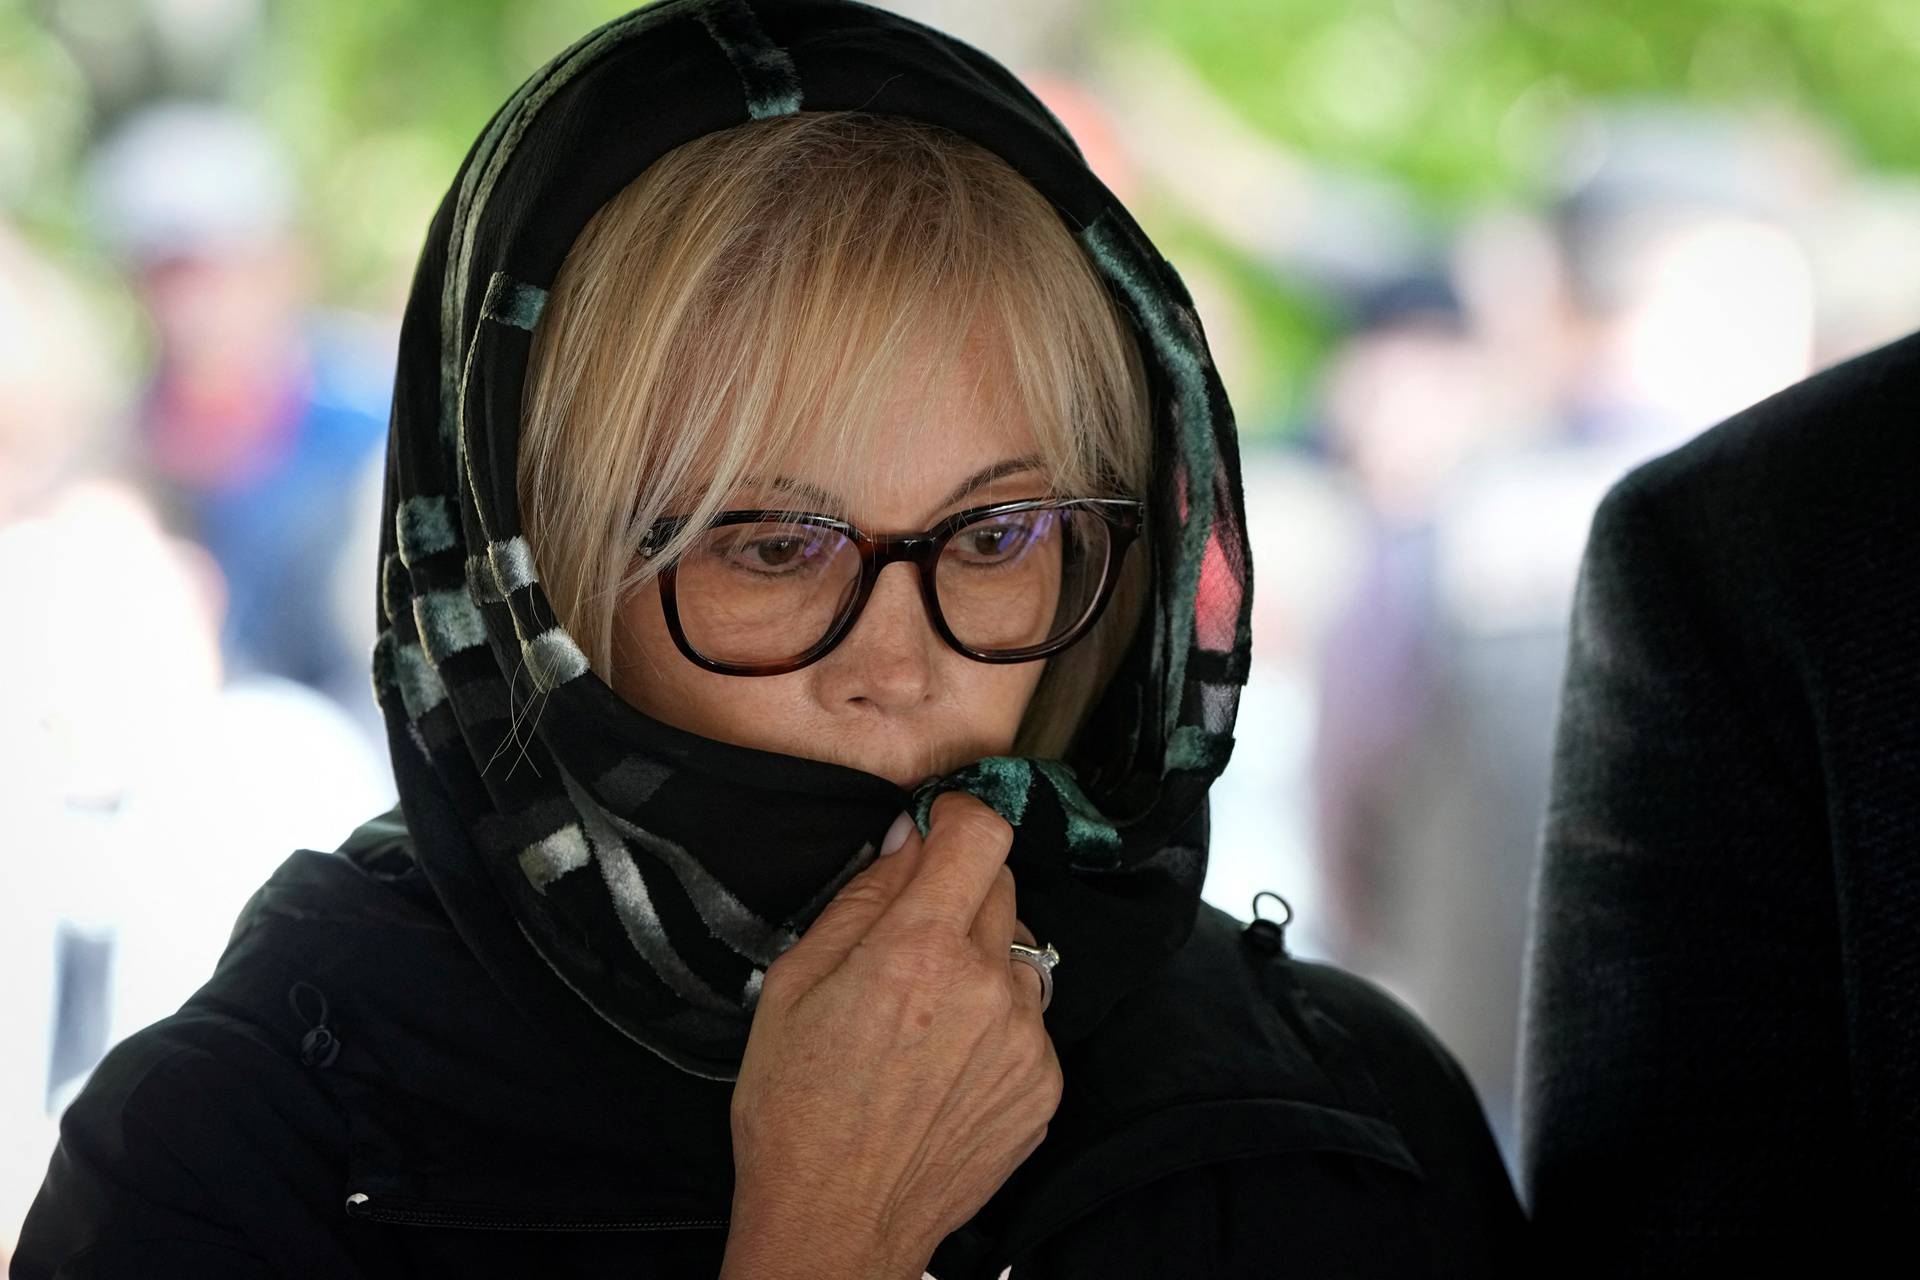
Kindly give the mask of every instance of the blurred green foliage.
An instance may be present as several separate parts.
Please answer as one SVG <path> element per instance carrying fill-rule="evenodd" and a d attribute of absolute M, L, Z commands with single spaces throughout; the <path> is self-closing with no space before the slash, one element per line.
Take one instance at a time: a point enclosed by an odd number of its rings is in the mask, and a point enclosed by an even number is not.
<path fill-rule="evenodd" d="M 1871 167 L 1920 169 L 1920 130 L 1914 126 L 1913 86 L 1920 81 L 1920 2 L 1899 0 L 1114 0 L 1126 24 L 1170 40 L 1220 93 L 1270 136 L 1315 156 L 1396 176 L 1440 207 L 1481 197 L 1529 194 L 1566 115 L 1586 99 L 1655 95 L 1749 111 L 1811 115 L 1838 129 Z"/>
<path fill-rule="evenodd" d="M 1622 96 L 1671 97 L 1754 112 L 1802 114 L 1829 124 L 1873 167 L 1920 170 L 1920 130 L 1913 127 L 1912 86 L 1920 82 L 1920 0 L 1083 0 L 1090 41 L 1116 32 L 1165 40 L 1258 129 L 1298 154 L 1398 180 L 1439 220 L 1485 199 L 1541 195 L 1565 125 L 1585 102 Z M 13 217 L 55 239 L 78 239 L 72 178 L 89 133 L 144 93 L 217 90 L 259 109 L 290 145 L 306 185 L 329 292 L 339 301 L 395 310 L 434 208 L 467 148 L 516 84 L 591 27 L 634 6 L 621 0 L 266 0 L 263 18 L 216 72 L 170 83 L 117 50 L 154 0 L 0 0 L 0 199 Z M 1277 419 L 1338 328 L 1324 304 L 1238 257 L 1170 202 L 1147 196 L 1139 214 L 1174 259 L 1204 263 L 1232 281 L 1271 366 L 1259 385 L 1234 389 L 1248 426 Z M 102 67 L 127 79 L 103 87 Z"/>
<path fill-rule="evenodd" d="M 403 287 L 438 200 L 487 120 L 520 82 L 589 29 L 637 6 L 617 0 L 407 0 L 390 4 L 275 0 L 262 49 L 247 65 L 248 81 L 240 87 L 241 97 L 256 102 L 297 153 L 335 287 L 350 297 L 397 306 L 392 289 Z"/>
<path fill-rule="evenodd" d="M 1116 29 L 1166 40 L 1259 129 L 1302 154 L 1400 179 L 1438 217 L 1486 198 L 1537 195 L 1567 120 L 1587 100 L 1625 95 L 1667 96 L 1748 110 L 1805 113 L 1827 121 L 1878 167 L 1920 168 L 1920 130 L 1911 125 L 1911 87 L 1920 81 L 1920 3 L 1915 0 L 1101 0 L 1088 5 L 1090 39 Z M 361 295 L 404 277 L 435 202 L 473 137 L 515 84 L 588 28 L 631 7 L 620 0 L 422 0 L 372 5 L 278 0 L 250 90 L 299 150 L 312 186 L 337 286 Z M 1170 205 L 1155 202 L 1141 214 L 1172 255 L 1205 262 L 1231 280 L 1273 368 L 1260 385 L 1235 388 L 1248 428 L 1278 423 L 1336 332 L 1338 321 L 1322 304 L 1238 258 Z"/>
<path fill-rule="evenodd" d="M 26 8 L 12 0 L 0 0 L 0 208 L 8 217 L 59 235 L 70 234 L 74 208 L 68 186 L 73 164 L 87 142 L 88 90 L 84 75 L 62 45 Z"/>

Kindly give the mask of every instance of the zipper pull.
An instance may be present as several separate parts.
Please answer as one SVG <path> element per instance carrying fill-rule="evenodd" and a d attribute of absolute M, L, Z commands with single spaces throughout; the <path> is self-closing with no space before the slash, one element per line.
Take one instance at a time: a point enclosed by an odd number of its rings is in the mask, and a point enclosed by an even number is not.
<path fill-rule="evenodd" d="M 297 981 L 288 990 L 289 1003 L 296 1017 L 310 1025 L 300 1041 L 300 1059 L 303 1065 L 324 1070 L 332 1065 L 340 1052 L 341 1042 L 327 1024 L 329 1005 L 323 993 L 306 981 Z M 310 1017 L 302 1007 L 302 993 L 310 993 L 319 1006 L 318 1018 Z"/>

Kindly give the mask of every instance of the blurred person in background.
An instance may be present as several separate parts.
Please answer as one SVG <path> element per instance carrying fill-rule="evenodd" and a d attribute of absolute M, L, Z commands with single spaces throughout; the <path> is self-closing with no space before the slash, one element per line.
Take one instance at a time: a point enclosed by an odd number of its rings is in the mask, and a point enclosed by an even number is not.
<path fill-rule="evenodd" d="M 1330 452 L 1353 470 L 1368 514 L 1368 536 L 1345 601 L 1321 637 L 1312 768 L 1317 850 L 1332 912 L 1331 953 L 1367 972 L 1418 1008 L 1463 1058 L 1505 1147 L 1509 1142 L 1525 876 L 1534 843 L 1535 790 L 1544 792 L 1544 769 L 1531 768 L 1534 752 L 1543 752 L 1551 711 L 1558 644 L 1508 636 L 1462 604 L 1455 582 L 1455 485 L 1469 458 L 1499 442 L 1502 424 L 1491 411 L 1492 369 L 1455 291 L 1444 277 L 1426 274 L 1389 287 L 1364 303 L 1354 332 L 1329 361 L 1324 397 Z"/>
<path fill-rule="evenodd" d="M 224 579 L 223 661 L 234 672 L 283 676 L 325 692 L 373 730 L 377 724 L 363 673 L 370 636 L 339 618 L 333 581 L 351 528 L 376 480 L 391 380 L 390 336 L 378 325 L 313 305 L 310 257 L 299 227 L 298 195 L 279 147 L 258 124 L 237 109 L 201 100 L 166 100 L 139 108 L 103 141 L 91 159 L 88 182 L 95 220 L 151 319 L 156 356 L 137 414 L 139 447 L 172 522 L 210 551 Z M 357 599 L 371 586 L 363 560 L 350 567 Z"/>
<path fill-rule="evenodd" d="M 1798 134 L 1679 104 L 1637 104 L 1593 112 L 1568 140 L 1569 165 L 1578 177 L 1552 211 L 1564 263 L 1568 352 L 1561 435 L 1616 471 L 1675 447 L 1712 424 L 1808 375 L 1814 351 L 1815 296 L 1804 232 L 1833 181 L 1826 172 L 1835 162 L 1817 152 L 1809 158 Z"/>
<path fill-rule="evenodd" d="M 0 224 L 0 596 L 11 603 L 0 637 L 0 667 L 18 674 L 0 705 L 0 1060 L 0 1259 L 7 1255 L 55 1141 L 55 1120 L 105 1052 L 123 1036 L 172 1012 L 207 977 L 236 912 L 276 858 L 262 864 L 262 850 L 337 837 L 393 793 L 386 769 L 348 716 L 320 694 L 275 676 L 224 678 L 216 640 L 224 593 L 219 568 L 199 545 L 167 532 L 128 452 L 123 395 L 112 366 L 110 333 L 81 289 L 47 258 Z"/>
<path fill-rule="evenodd" d="M 382 528 L 375 671 L 401 802 L 329 855 L 296 853 L 254 897 L 215 976 L 188 1008 L 116 1048 L 69 1111 L 15 1273 L 36 1280 L 84 1258 L 94 1274 L 828 1275 L 1189 1274 L 1426 1275 L 1517 1273 L 1524 1224 L 1472 1088 L 1444 1047 L 1405 1009 L 1362 979 L 1288 956 L 1281 933 L 1202 905 L 1209 787 L 1225 764 L 1250 648 L 1251 579 L 1233 414 L 1183 283 L 1025 85 L 981 51 L 870 5 L 667 1 L 605 24 L 536 73 L 491 119 L 433 217 L 404 320 Z"/>
<path fill-rule="evenodd" d="M 1573 174 L 1544 244 L 1525 221 L 1489 222 L 1484 242 L 1462 242 L 1426 315 L 1409 303 L 1362 327 L 1329 361 L 1328 420 L 1381 530 L 1348 612 L 1327 634 L 1316 770 L 1323 855 L 1346 933 L 1337 955 L 1401 991 L 1457 1049 L 1484 1094 L 1510 1157 L 1528 887 L 1549 789 L 1548 769 L 1580 544 L 1601 494 L 1630 467 L 1808 372 L 1813 318 L 1810 271 L 1795 229 L 1811 201 L 1805 154 L 1769 129 L 1686 107 L 1629 104 L 1589 113 L 1570 131 L 1564 151 Z"/>
<path fill-rule="evenodd" d="M 68 1061 L 95 1058 L 104 1050 L 109 1008 L 99 970 L 104 944 L 84 893 L 96 870 L 83 858 L 46 858 L 45 852 L 63 848 L 62 803 L 80 748 L 45 700 L 44 646 L 23 643 L 24 635 L 42 635 L 14 620 L 0 631 L 0 653 L 22 665 L 11 697 L 0 701 L 0 969 L 0 1263 L 6 1258 L 55 1136 L 49 1095 L 68 1080 Z M 18 549 L 28 528 L 71 529 L 91 523 L 75 502 L 76 480 L 99 461 L 113 407 L 113 374 L 105 331 L 76 283 L 11 227 L 0 221 L 0 593 L 10 600 L 24 600 L 44 576 L 58 572 L 58 559 L 37 568 Z"/>

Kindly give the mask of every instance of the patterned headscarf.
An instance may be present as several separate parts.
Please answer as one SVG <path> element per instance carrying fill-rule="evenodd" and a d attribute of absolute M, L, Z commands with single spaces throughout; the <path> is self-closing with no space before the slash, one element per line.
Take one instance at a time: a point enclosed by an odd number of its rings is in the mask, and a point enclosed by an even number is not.
<path fill-rule="evenodd" d="M 1225 764 L 1250 650 L 1251 577 L 1232 415 L 1186 289 L 1043 105 L 1007 70 L 973 47 L 895 14 L 844 0 L 665 0 L 601 25 L 534 74 L 498 111 L 469 153 L 431 225 L 404 316 L 387 468 L 375 680 L 415 854 L 455 925 L 512 999 L 566 1048 L 601 1053 L 637 1043 L 696 1076 L 735 1079 L 763 972 L 861 867 L 902 808 L 925 830 L 934 796 L 955 788 L 975 794 L 1009 820 L 1021 919 L 1063 954 L 1047 1026 L 1059 1044 L 1081 1037 L 1190 935 L 1206 863 L 1206 790 Z M 530 339 L 564 256 L 592 214 L 664 152 L 703 134 L 804 109 L 900 115 L 950 128 L 1004 158 L 1051 202 L 1123 309 L 1146 357 L 1156 439 L 1146 527 L 1155 565 L 1151 599 L 1130 650 L 1064 760 L 991 756 L 908 791 L 863 770 L 710 740 L 646 717 L 595 675 L 549 602 L 520 520 L 515 463 Z"/>

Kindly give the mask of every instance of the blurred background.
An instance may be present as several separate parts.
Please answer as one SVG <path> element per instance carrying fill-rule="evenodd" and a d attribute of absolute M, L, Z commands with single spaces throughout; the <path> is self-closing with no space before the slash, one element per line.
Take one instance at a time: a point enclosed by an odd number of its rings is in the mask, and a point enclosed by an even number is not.
<path fill-rule="evenodd" d="M 1920 139 L 1911 108 L 1920 73 L 1920 4 L 1891 0 L 903 0 L 890 5 L 991 51 L 1034 84 L 1188 282 L 1239 416 L 1256 568 L 1256 653 L 1232 764 L 1216 788 L 1208 900 L 1245 919 L 1259 889 L 1285 895 L 1293 948 L 1369 974 L 1420 1011 L 1464 1062 L 1508 1151 L 1525 918 L 1574 573 L 1593 506 L 1623 471 L 1802 376 L 1920 326 Z M 247 894 L 296 846 L 328 848 L 394 796 L 369 680 L 378 490 L 399 307 L 433 207 L 488 115 L 525 76 L 589 27 L 632 6 L 613 0 L 0 0 L 0 668 L 11 675 L 0 718 L 0 1259 L 44 1171 L 59 1112 L 113 1041 L 174 1009 L 208 973 Z"/>

